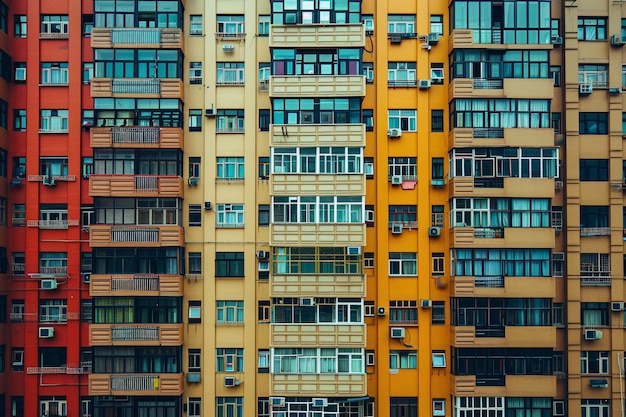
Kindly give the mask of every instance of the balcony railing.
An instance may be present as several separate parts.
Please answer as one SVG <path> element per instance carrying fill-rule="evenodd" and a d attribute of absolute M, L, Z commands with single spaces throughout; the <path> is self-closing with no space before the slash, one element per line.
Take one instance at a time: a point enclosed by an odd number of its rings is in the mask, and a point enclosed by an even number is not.
<path fill-rule="evenodd" d="M 111 141 L 115 144 L 154 144 L 159 143 L 160 136 L 160 132 L 159 128 L 147 127 L 114 127 L 111 131 Z"/>
<path fill-rule="evenodd" d="M 474 228 L 474 238 L 504 238 L 504 228 Z"/>
<path fill-rule="evenodd" d="M 25 271 L 25 263 L 18 262 L 14 262 L 13 264 L 12 262 L 12 274 L 15 275 L 24 275 Z"/>
<path fill-rule="evenodd" d="M 504 138 L 504 128 L 473 128 L 473 137 L 481 139 L 482 138 Z"/>
<path fill-rule="evenodd" d="M 496 178 L 475 178 L 474 181 L 474 187 L 477 188 L 504 188 L 504 178 L 500 177 Z"/>
<path fill-rule="evenodd" d="M 475 276 L 474 283 L 475 287 L 480 288 L 504 288 L 504 276 Z"/>
<path fill-rule="evenodd" d="M 578 71 L 578 80 L 579 84 L 591 84 L 593 88 L 608 88 L 608 71 Z"/>
<path fill-rule="evenodd" d="M 67 369 L 65 366 L 61 366 L 57 367 L 29 367 L 26 369 L 26 373 L 29 374 L 65 374 Z"/>
<path fill-rule="evenodd" d="M 415 87 L 417 84 L 417 80 L 388 80 L 388 86 L 393 87 Z"/>
<path fill-rule="evenodd" d="M 43 275 L 67 275 L 67 266 L 41 266 L 43 267 L 39 267 L 39 271 L 38 274 Z"/>
<path fill-rule="evenodd" d="M 581 227 L 580 232 L 580 236 L 610 236 L 611 232 L 611 228 L 609 227 Z"/>
<path fill-rule="evenodd" d="M 130 276 L 126 275 L 118 276 L 114 274 L 111 278 L 111 291 L 159 291 L 159 276 L 151 274 L 140 275 L 140 274 Z"/>
<path fill-rule="evenodd" d="M 154 192 L 158 192 L 159 180 L 159 176 L 143 176 L 139 175 L 135 177 L 135 190 L 138 191 Z"/>
<path fill-rule="evenodd" d="M 153 79 L 150 78 L 146 79 L 112 79 L 112 93 L 125 94 L 160 94 L 161 90 L 161 84 L 160 79 L 155 78 Z"/>
<path fill-rule="evenodd" d="M 258 90 L 264 92 L 269 91 L 269 79 L 264 79 L 266 80 L 260 80 L 258 86 Z"/>
<path fill-rule="evenodd" d="M 80 222 L 76 219 L 72 220 L 28 220 L 27 227 L 38 227 L 41 229 L 66 229 L 70 226 L 78 226 Z"/>
<path fill-rule="evenodd" d="M 111 376 L 110 382 L 111 386 L 111 391 L 155 391 L 159 389 L 160 381 L 159 376 L 145 375 L 128 375 L 124 376 Z"/>
<path fill-rule="evenodd" d="M 476 89 L 503 89 L 503 80 L 501 79 L 473 79 L 473 88 Z"/>
<path fill-rule="evenodd" d="M 388 227 L 389 229 L 393 229 L 393 227 L 398 225 L 402 225 L 403 229 L 417 229 L 418 227 L 418 222 L 416 221 L 389 221 L 388 223 Z"/>
<path fill-rule="evenodd" d="M 111 242 L 118 243 L 122 243 L 126 242 L 131 243 L 136 243 L 159 242 L 159 230 L 157 227 L 151 228 L 117 227 L 111 227 Z"/>
<path fill-rule="evenodd" d="M 609 272 L 609 276 L 581 276 L 580 283 L 583 286 L 611 286 L 611 277 Z"/>
<path fill-rule="evenodd" d="M 137 327 L 133 326 L 113 326 L 111 329 L 111 341 L 159 341 L 159 326 L 141 326 Z"/>
<path fill-rule="evenodd" d="M 161 41 L 161 29 L 154 29 L 142 28 L 142 30 L 126 29 L 121 29 L 117 28 L 111 31 L 111 43 L 116 44 L 159 44 Z"/>

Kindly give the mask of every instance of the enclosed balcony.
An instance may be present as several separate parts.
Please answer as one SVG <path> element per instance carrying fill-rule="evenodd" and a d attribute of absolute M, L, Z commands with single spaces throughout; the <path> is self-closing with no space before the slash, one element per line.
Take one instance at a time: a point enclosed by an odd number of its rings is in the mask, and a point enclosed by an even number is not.
<path fill-rule="evenodd" d="M 330 274 L 326 273 L 314 274 L 287 274 L 273 273 L 270 277 L 270 296 L 275 297 L 310 297 L 314 296 L 323 297 L 365 297 L 365 278 L 363 274 Z"/>
<path fill-rule="evenodd" d="M 493 381 L 482 378 L 478 378 L 474 375 L 463 376 L 450 374 L 450 382 L 451 394 L 455 396 L 490 397 L 498 396 L 513 397 L 555 397 L 557 394 L 557 377 L 552 375 L 500 375 L 500 381 Z"/>
<path fill-rule="evenodd" d="M 540 228 L 504 227 L 455 227 L 450 230 L 450 239 L 453 247 L 462 248 L 470 247 L 483 248 L 551 248 L 555 247 L 555 232 L 553 228 L 549 227 Z"/>
<path fill-rule="evenodd" d="M 555 180 L 552 178 L 534 178 L 478 177 L 456 177 L 449 180 L 449 194 L 450 198 L 457 197 L 498 197 L 541 198 L 554 198 L 555 194 Z"/>
<path fill-rule="evenodd" d="M 183 344 L 183 324 L 89 324 L 89 342 L 90 346 L 179 346 Z"/>
<path fill-rule="evenodd" d="M 124 225 L 92 225 L 90 228 L 90 246 L 95 247 L 123 247 L 134 246 L 151 247 L 180 246 L 184 246 L 184 237 L 183 228 L 179 226 L 146 226 Z"/>
<path fill-rule="evenodd" d="M 293 75 L 289 76 L 270 76 L 269 93 L 269 97 L 318 97 L 322 96 L 337 97 L 364 97 L 366 84 L 364 75 Z"/>
<path fill-rule="evenodd" d="M 177 78 L 91 78 L 91 96 L 96 98 L 101 97 L 117 97 L 121 98 L 125 97 L 142 98 L 171 98 L 184 100 L 184 86 L 183 81 Z"/>
<path fill-rule="evenodd" d="M 122 297 L 133 296 L 183 296 L 183 278 L 181 275 L 167 274 L 94 274 L 90 276 L 90 296 L 118 296 Z"/>
<path fill-rule="evenodd" d="M 451 341 L 453 346 L 493 347 L 504 346 L 527 347 L 542 347 L 549 348 L 556 345 L 556 327 L 552 326 L 504 326 L 496 328 L 485 328 L 470 326 L 451 326 Z M 532 337 L 528 336 L 532 333 Z"/>
<path fill-rule="evenodd" d="M 136 126 L 115 126 L 113 127 L 92 127 L 90 130 L 90 144 L 92 148 L 157 148 L 184 149 L 183 132 L 182 128 L 166 127 Z"/>
<path fill-rule="evenodd" d="M 364 124 L 289 124 L 285 125 L 270 125 L 270 146 L 274 147 L 301 146 L 348 146 L 361 147 L 365 146 L 366 130 Z"/>
<path fill-rule="evenodd" d="M 453 128 L 449 134 L 449 149 L 456 148 L 467 148 L 490 147 L 504 146 L 513 147 L 553 147 L 555 142 L 554 128 L 534 128 L 530 129 L 524 128 Z"/>
<path fill-rule="evenodd" d="M 159 48 L 168 49 L 184 49 L 184 38 L 182 29 L 176 28 L 93 28 L 91 32 L 91 48 L 98 49 L 125 48 L 130 48 L 134 49 L 138 48 L 149 49 Z"/>
<path fill-rule="evenodd" d="M 120 396 L 151 396 L 155 395 L 166 396 L 180 396 L 183 392 L 183 373 L 173 373 L 171 374 L 91 374 L 88 381 L 89 395 Z"/>
<path fill-rule="evenodd" d="M 361 397 L 367 394 L 367 379 L 365 374 L 278 374 L 272 373 L 270 383 L 270 395 L 275 396 L 323 397 L 341 396 L 344 397 Z"/>
<path fill-rule="evenodd" d="M 307 47 L 316 48 L 341 47 L 365 47 L 365 26 L 359 22 L 358 24 L 317 24 L 295 25 L 270 25 L 269 46 L 273 48 Z"/>
<path fill-rule="evenodd" d="M 552 277 L 514 277 L 492 276 L 451 276 L 451 296 L 456 297 L 520 297 L 524 298 L 537 297 L 555 298 L 556 294 L 556 280 Z"/>
<path fill-rule="evenodd" d="M 293 246 L 308 246 L 312 245 L 323 246 L 365 246 L 366 239 L 364 223 L 325 223 L 311 224 L 296 223 L 292 224 L 270 224 L 270 246 L 288 245 Z"/>
<path fill-rule="evenodd" d="M 140 175 L 121 175 L 91 174 L 89 181 L 89 192 L 91 197 L 178 197 L 182 198 L 184 192 L 183 179 L 178 176 Z"/>
<path fill-rule="evenodd" d="M 305 196 L 316 195 L 339 195 L 348 196 L 352 195 L 359 196 L 365 195 L 365 175 L 361 174 L 344 175 L 338 174 L 319 175 L 311 174 L 272 174 L 270 178 L 270 195 L 301 195 Z"/>
<path fill-rule="evenodd" d="M 522 43 L 508 42 L 504 29 L 494 27 L 493 28 L 477 30 L 467 29 L 453 29 L 448 44 L 450 52 L 454 49 L 467 49 L 471 48 L 480 49 L 492 49 L 501 50 L 503 47 L 507 49 L 544 49 L 549 50 L 555 47 L 550 41 L 550 29 L 549 27 L 542 31 L 542 39 L 545 38 L 545 41 L 530 44 Z M 547 20 L 549 24 L 550 15 L 548 13 Z M 508 30 L 508 32 L 516 32 L 514 31 Z"/>
<path fill-rule="evenodd" d="M 462 98 L 541 98 L 553 99 L 554 94 L 554 80 L 551 78 L 514 78 L 486 79 L 476 78 L 472 79 L 468 78 L 457 78 L 452 80 L 449 86 L 449 99 Z"/>
<path fill-rule="evenodd" d="M 366 325 L 343 325 L 321 324 L 272 324 L 270 327 L 270 345 L 273 347 L 293 347 L 324 346 L 335 347 L 339 346 L 346 347 L 365 347 L 366 339 Z"/>

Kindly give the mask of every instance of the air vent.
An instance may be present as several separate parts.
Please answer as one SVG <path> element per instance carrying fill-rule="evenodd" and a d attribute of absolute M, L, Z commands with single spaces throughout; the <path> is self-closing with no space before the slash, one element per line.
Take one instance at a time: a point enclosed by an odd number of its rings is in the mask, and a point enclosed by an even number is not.
<path fill-rule="evenodd" d="M 404 339 L 405 337 L 405 328 L 401 327 L 392 327 L 390 330 L 391 334 L 390 335 L 392 339 Z"/>

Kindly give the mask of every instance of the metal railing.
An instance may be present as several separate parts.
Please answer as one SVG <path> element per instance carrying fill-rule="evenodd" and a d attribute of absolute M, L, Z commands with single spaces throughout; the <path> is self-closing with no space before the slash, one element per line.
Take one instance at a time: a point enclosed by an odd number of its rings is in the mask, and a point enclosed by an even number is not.
<path fill-rule="evenodd" d="M 52 275 L 67 275 L 67 266 L 44 266 L 39 268 L 39 274 Z"/>
<path fill-rule="evenodd" d="M 159 391 L 159 376 L 143 375 L 130 375 L 126 376 L 110 376 L 111 391 Z"/>
<path fill-rule="evenodd" d="M 146 274 L 144 275 L 134 275 L 129 278 L 126 276 L 121 276 L 113 275 L 111 279 L 111 291 L 159 291 L 159 275 Z"/>
<path fill-rule="evenodd" d="M 394 221 L 389 221 L 388 224 L 388 229 L 392 229 L 394 225 L 402 225 L 403 228 L 410 229 L 417 229 L 418 227 L 418 222 L 416 221 L 407 221 L 398 220 Z"/>
<path fill-rule="evenodd" d="M 158 176 L 144 176 L 138 175 L 140 176 L 135 176 L 135 190 L 145 192 L 157 192 L 159 187 L 159 180 Z"/>
<path fill-rule="evenodd" d="M 611 286 L 611 282 L 612 278 L 609 276 L 581 276 L 580 284 L 584 286 Z"/>
<path fill-rule="evenodd" d="M 473 88 L 476 89 L 502 89 L 503 87 L 503 80 L 501 79 L 473 79 Z"/>
<path fill-rule="evenodd" d="M 161 84 L 159 79 L 155 78 L 149 78 L 145 79 L 112 79 L 112 93 L 127 94 L 160 94 L 161 90 Z"/>
<path fill-rule="evenodd" d="M 578 71 L 578 84 L 591 84 L 595 88 L 608 88 L 608 71 Z"/>
<path fill-rule="evenodd" d="M 580 236 L 609 236 L 611 233 L 611 228 L 609 227 L 581 227 L 580 232 Z"/>
<path fill-rule="evenodd" d="M 159 242 L 159 228 L 146 228 L 124 227 L 111 227 L 111 242 L 150 242 Z"/>
<path fill-rule="evenodd" d="M 504 238 L 504 228 L 474 228 L 474 238 Z"/>
<path fill-rule="evenodd" d="M 17 275 L 24 275 L 25 271 L 25 263 L 18 263 L 14 262 L 13 264 L 12 262 L 12 274 Z"/>
<path fill-rule="evenodd" d="M 153 29 L 143 28 L 142 30 L 116 29 L 111 29 L 111 43 L 116 44 L 159 44 L 161 41 L 161 31 L 158 29 Z"/>
<path fill-rule="evenodd" d="M 111 329 L 111 341 L 159 341 L 159 326 L 113 326 Z"/>
<path fill-rule="evenodd" d="M 474 283 L 475 287 L 486 288 L 504 288 L 504 276 L 475 276 Z"/>
<path fill-rule="evenodd" d="M 494 178 L 474 178 L 474 188 L 504 188 L 504 178 L 500 177 Z"/>
<path fill-rule="evenodd" d="M 472 132 L 474 138 L 504 138 L 504 128 L 473 128 Z"/>
<path fill-rule="evenodd" d="M 123 144 L 154 144 L 159 143 L 160 135 L 160 128 L 144 127 L 113 127 L 111 131 L 111 139 L 112 143 Z"/>

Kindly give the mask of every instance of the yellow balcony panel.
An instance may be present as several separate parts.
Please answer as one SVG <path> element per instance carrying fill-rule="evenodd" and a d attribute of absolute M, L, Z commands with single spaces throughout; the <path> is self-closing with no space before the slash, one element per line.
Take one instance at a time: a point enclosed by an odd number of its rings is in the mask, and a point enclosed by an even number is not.
<path fill-rule="evenodd" d="M 156 78 L 91 78 L 91 97 L 111 97 L 154 98 L 172 98 L 184 100 L 184 85 L 182 80 L 177 78 L 166 78 L 162 79 Z"/>
<path fill-rule="evenodd" d="M 480 147 L 496 147 L 500 146 L 519 147 L 553 147 L 555 143 L 555 139 L 554 130 L 550 128 L 534 128 L 530 129 L 526 128 L 453 128 L 449 134 L 449 149 L 455 148 Z"/>
<path fill-rule="evenodd" d="M 365 324 L 359 325 L 301 324 L 272 324 L 270 327 L 270 343 L 272 347 L 309 347 L 313 346 L 330 347 L 360 347 L 364 348 L 366 341 L 365 336 L 366 328 Z"/>
<path fill-rule="evenodd" d="M 308 146 L 312 147 L 321 146 L 342 146 L 365 147 L 366 131 L 364 124 L 339 124 L 333 125 L 311 124 L 306 124 L 294 125 L 291 124 L 287 125 L 270 125 L 270 146 L 277 147 L 281 147 Z"/>
<path fill-rule="evenodd" d="M 89 395 L 150 396 L 180 396 L 183 392 L 183 373 L 171 373 L 169 374 L 90 374 L 88 382 Z"/>
<path fill-rule="evenodd" d="M 502 35 L 502 30 L 500 29 L 477 31 L 470 29 L 453 29 L 448 45 L 450 53 L 454 49 L 466 49 L 470 48 L 485 49 L 494 49 L 499 50 L 506 49 L 508 50 L 515 49 L 552 50 L 555 46 L 550 43 L 544 44 L 519 44 L 503 43 Z M 480 43 L 484 39 L 488 39 L 489 43 Z"/>
<path fill-rule="evenodd" d="M 365 279 L 363 274 L 337 275 L 289 275 L 272 274 L 270 277 L 270 297 L 354 297 L 361 298 L 365 296 Z"/>
<path fill-rule="evenodd" d="M 184 37 L 181 29 L 177 28 L 93 28 L 91 34 L 91 47 L 95 49 L 127 48 L 134 49 L 178 49 L 183 50 L 184 44 Z"/>
<path fill-rule="evenodd" d="M 184 246 L 184 235 L 182 226 L 145 226 L 123 225 L 92 225 L 90 228 L 90 245 L 93 247 L 130 247 L 136 246 L 147 247 L 159 247 Z"/>
<path fill-rule="evenodd" d="M 494 79 L 474 79 L 459 78 L 452 80 L 449 86 L 449 99 L 462 98 L 543 98 L 552 99 L 554 96 L 554 83 L 552 78 L 540 79 L 520 79 L 516 78 Z"/>
<path fill-rule="evenodd" d="M 529 347 L 543 347 L 548 348 L 556 346 L 556 327 L 552 326 L 507 326 L 502 329 L 502 337 L 497 337 L 492 333 L 494 337 L 490 337 L 489 331 L 485 331 L 481 329 L 477 329 L 473 326 L 451 326 L 451 341 L 453 346 L 460 347 Z M 528 337 L 530 333 L 533 337 Z"/>
<path fill-rule="evenodd" d="M 89 324 L 89 340 L 90 346 L 179 346 L 183 344 L 183 324 Z"/>
<path fill-rule="evenodd" d="M 166 274 L 159 275 L 153 274 L 116 274 L 110 275 L 94 274 L 90 276 L 90 296 L 97 296 L 183 296 L 183 279 L 182 275 Z"/>
<path fill-rule="evenodd" d="M 365 76 L 361 75 L 301 75 L 299 76 L 270 76 L 269 93 L 270 97 L 365 97 Z"/>
<path fill-rule="evenodd" d="M 166 127 L 134 126 L 125 127 L 121 126 L 113 127 L 94 127 L 90 129 L 90 144 L 92 148 L 130 148 L 137 149 L 150 148 L 173 149 L 183 149 L 183 132 L 182 128 Z"/>
<path fill-rule="evenodd" d="M 477 383 L 476 376 L 459 376 L 451 374 L 451 394 L 457 396 L 507 396 L 516 397 L 555 397 L 557 394 L 556 389 L 557 377 L 552 375 L 503 375 L 505 386 L 484 386 L 480 381 Z"/>
<path fill-rule="evenodd" d="M 483 178 L 465 177 L 455 177 L 450 180 L 449 194 L 450 198 L 457 197 L 505 197 L 536 198 L 554 198 L 555 194 L 555 180 L 551 178 L 519 178 L 487 177 Z"/>
<path fill-rule="evenodd" d="M 90 196 L 95 197 L 177 197 L 182 198 L 184 189 L 182 177 L 176 176 L 142 175 L 121 175 L 91 174 L 89 181 L 89 188 Z"/>
<path fill-rule="evenodd" d="M 270 25 L 269 44 L 269 48 L 277 48 L 308 47 L 317 48 L 340 47 L 357 47 L 361 48 L 365 47 L 365 28 L 363 24 L 308 24 L 306 25 Z"/>
<path fill-rule="evenodd" d="M 528 298 L 533 297 L 554 298 L 556 295 L 556 279 L 552 277 L 485 277 L 462 276 L 453 276 L 451 279 L 451 295 L 454 297 L 487 297 Z"/>
<path fill-rule="evenodd" d="M 452 247 L 465 248 L 471 247 L 480 248 L 555 248 L 555 230 L 552 228 L 488 228 L 456 227 L 450 230 Z"/>
<path fill-rule="evenodd" d="M 300 195 L 305 196 L 324 195 L 361 196 L 365 195 L 365 175 L 361 174 L 272 174 L 270 177 L 270 195 Z"/>
<path fill-rule="evenodd" d="M 270 224 L 270 245 L 276 246 L 365 246 L 366 236 L 364 223 L 338 223 L 308 224 L 303 223 L 299 224 Z"/>
<path fill-rule="evenodd" d="M 270 387 L 270 395 L 274 396 L 329 397 L 335 396 L 352 397 L 364 396 L 367 392 L 366 381 L 366 374 L 271 374 Z"/>

